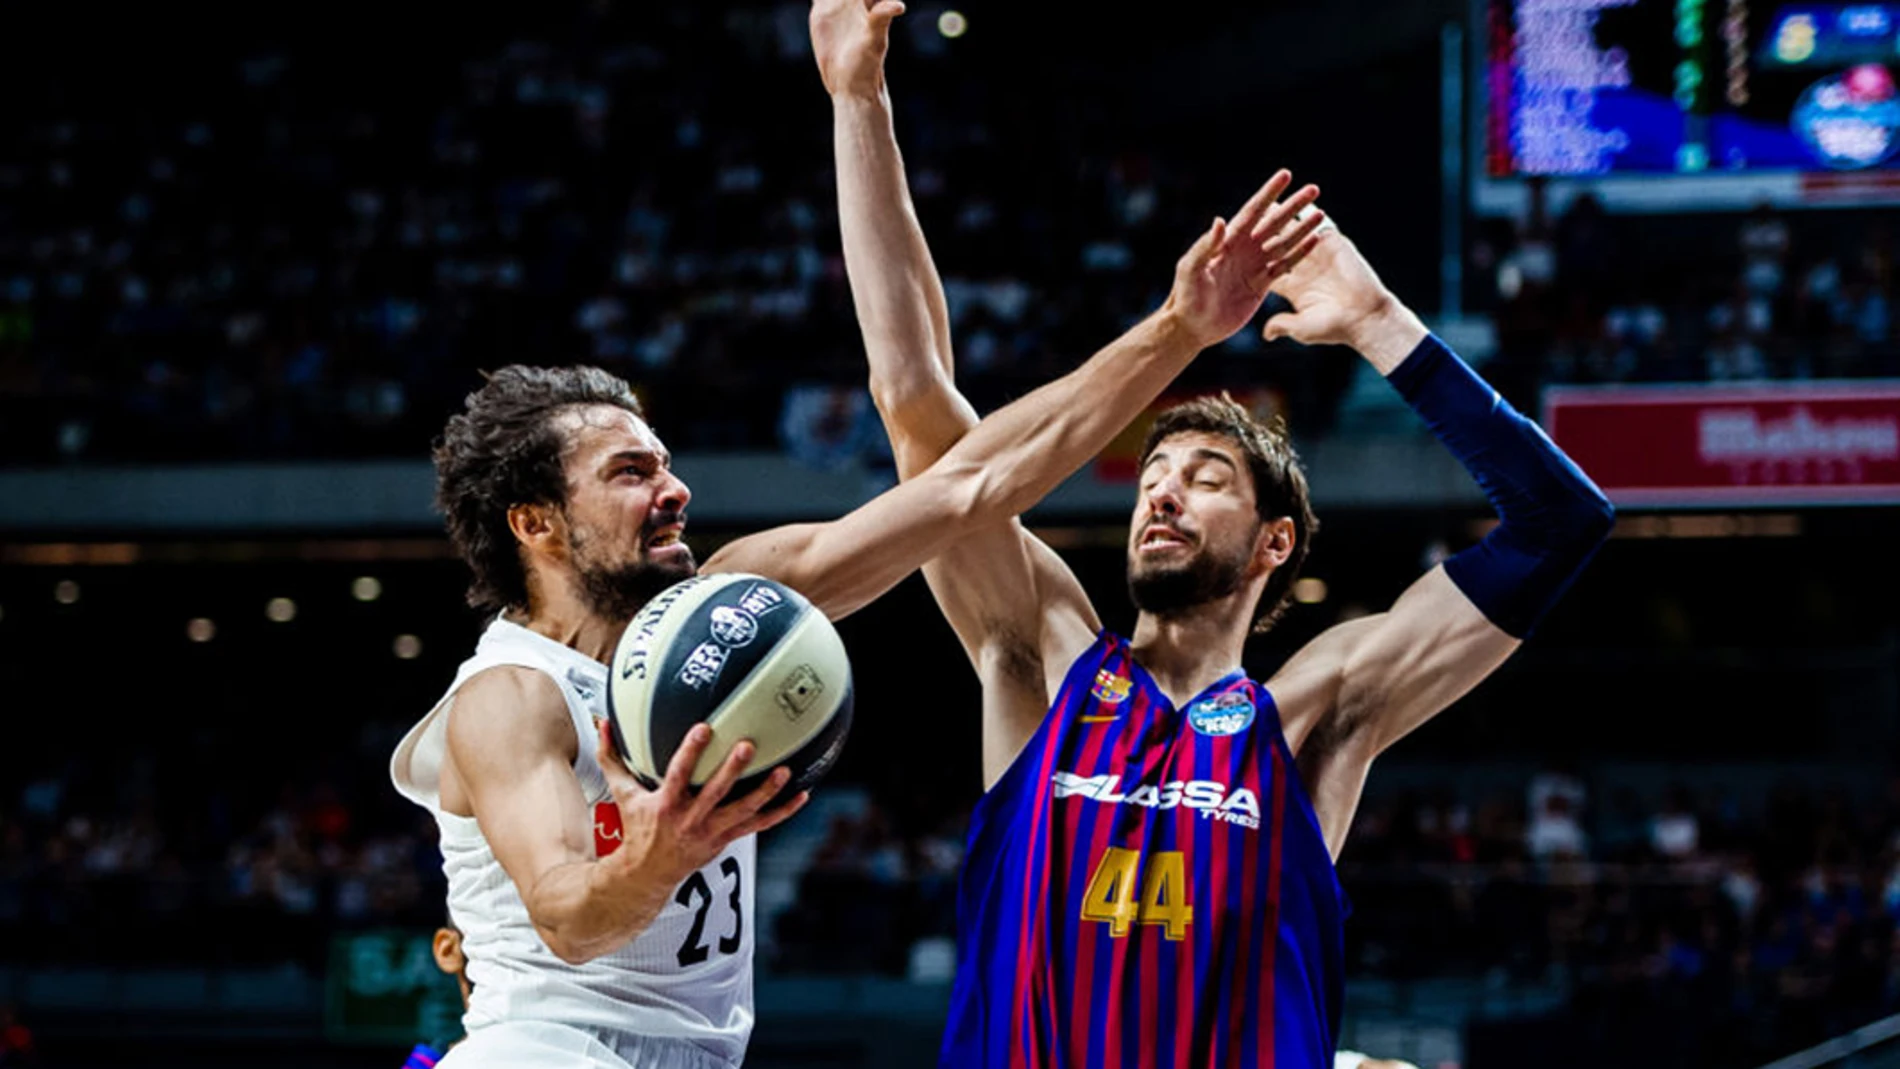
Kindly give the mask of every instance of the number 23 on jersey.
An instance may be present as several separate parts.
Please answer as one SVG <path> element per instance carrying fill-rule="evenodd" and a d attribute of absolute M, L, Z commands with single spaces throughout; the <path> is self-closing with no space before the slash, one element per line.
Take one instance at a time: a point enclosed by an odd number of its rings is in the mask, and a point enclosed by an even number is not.
<path fill-rule="evenodd" d="M 1134 924 L 1159 925 L 1168 941 L 1184 940 L 1193 912 L 1186 881 L 1185 857 L 1183 851 L 1162 851 L 1146 856 L 1135 849 L 1109 847 L 1096 867 L 1084 893 L 1081 908 L 1081 919 L 1108 923 L 1111 938 L 1125 937 Z"/>

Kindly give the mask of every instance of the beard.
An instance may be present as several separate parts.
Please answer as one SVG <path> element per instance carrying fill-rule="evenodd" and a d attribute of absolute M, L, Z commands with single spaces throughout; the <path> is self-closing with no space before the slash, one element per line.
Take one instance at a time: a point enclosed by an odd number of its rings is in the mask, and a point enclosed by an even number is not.
<path fill-rule="evenodd" d="M 1243 553 L 1224 554 L 1210 548 L 1204 548 L 1183 564 L 1148 565 L 1131 557 L 1128 569 L 1128 586 L 1131 599 L 1139 610 L 1164 618 L 1234 594 L 1243 584 L 1249 557 Z"/>
<path fill-rule="evenodd" d="M 696 574 L 698 565 L 687 548 L 678 559 L 663 561 L 648 560 L 643 554 L 636 561 L 608 563 L 591 560 L 593 540 L 577 528 L 574 533 L 572 552 L 582 597 L 590 611 L 604 618 L 629 621 L 654 597 L 671 586 Z M 664 526 L 678 521 L 677 513 L 658 517 L 649 526 Z M 640 544 L 644 547 L 652 532 L 642 529 Z"/>

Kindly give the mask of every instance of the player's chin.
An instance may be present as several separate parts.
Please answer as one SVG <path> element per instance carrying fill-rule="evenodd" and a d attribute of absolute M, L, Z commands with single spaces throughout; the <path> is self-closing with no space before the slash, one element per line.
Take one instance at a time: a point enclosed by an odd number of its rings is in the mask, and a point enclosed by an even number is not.
<path fill-rule="evenodd" d="M 681 579 L 689 578 L 697 574 L 697 562 L 690 548 L 683 542 L 674 542 L 664 546 L 643 548 L 643 559 L 648 568 L 657 573 Z"/>
<path fill-rule="evenodd" d="M 1130 553 L 1127 565 L 1127 577 L 1131 582 L 1140 583 L 1166 579 L 1192 571 L 1194 566 L 1194 557 L 1188 554 L 1170 553 L 1163 559 L 1156 559 L 1156 555 L 1144 555 L 1138 549 Z"/>

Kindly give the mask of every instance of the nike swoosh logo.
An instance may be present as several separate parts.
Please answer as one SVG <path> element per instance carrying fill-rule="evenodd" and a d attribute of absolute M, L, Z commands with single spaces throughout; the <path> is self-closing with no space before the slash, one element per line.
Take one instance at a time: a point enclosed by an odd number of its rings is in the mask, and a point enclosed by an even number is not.
<path fill-rule="evenodd" d="M 1119 715 L 1084 715 L 1077 718 L 1078 722 L 1086 724 L 1094 724 L 1112 722 L 1120 719 Z"/>

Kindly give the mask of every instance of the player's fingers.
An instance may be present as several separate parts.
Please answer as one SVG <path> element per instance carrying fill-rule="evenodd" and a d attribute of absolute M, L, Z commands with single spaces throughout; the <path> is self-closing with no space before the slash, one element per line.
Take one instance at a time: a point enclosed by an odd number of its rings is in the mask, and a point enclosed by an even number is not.
<path fill-rule="evenodd" d="M 1226 230 L 1224 221 L 1216 217 L 1209 229 L 1201 235 L 1182 257 L 1177 266 L 1177 273 L 1191 276 L 1197 275 L 1204 270 L 1216 251 L 1218 244 L 1224 237 Z"/>
<path fill-rule="evenodd" d="M 879 0 L 870 6 L 869 19 L 874 29 L 883 30 L 895 19 L 905 13 L 907 7 L 899 0 Z"/>
<path fill-rule="evenodd" d="M 668 806 L 682 804 L 691 794 L 691 776 L 712 739 L 711 727 L 699 722 L 690 729 L 669 763 L 659 791 Z"/>
<path fill-rule="evenodd" d="M 1285 169 L 1280 169 L 1252 196 L 1234 217 L 1232 229 L 1243 234 L 1249 234 L 1267 211 L 1291 183 L 1292 175 Z"/>
<path fill-rule="evenodd" d="M 784 766 L 773 770 L 761 784 L 744 797 L 722 808 L 712 820 L 714 829 L 721 836 L 733 835 L 732 829 L 747 824 L 759 815 L 784 788 L 791 778 L 790 770 Z"/>
<path fill-rule="evenodd" d="M 1269 283 L 1289 272 L 1303 260 L 1319 245 L 1322 235 L 1316 233 L 1307 237 L 1288 255 L 1275 261 L 1269 268 Z"/>
<path fill-rule="evenodd" d="M 754 815 L 731 830 L 728 841 L 760 833 L 782 824 L 800 811 L 808 803 L 810 796 L 809 791 L 801 791 L 798 795 L 776 809 Z"/>
<path fill-rule="evenodd" d="M 1269 261 L 1278 261 L 1288 257 L 1314 236 L 1326 221 L 1323 211 L 1315 210 L 1310 212 L 1291 229 L 1267 242 L 1263 247 L 1264 254 Z"/>
<path fill-rule="evenodd" d="M 1249 233 L 1254 240 L 1263 240 L 1284 229 L 1290 221 L 1300 216 L 1320 196 L 1320 189 L 1316 185 L 1308 184 L 1275 206 L 1262 217 Z"/>
<path fill-rule="evenodd" d="M 1270 316 L 1263 329 L 1263 336 L 1267 342 L 1283 338 L 1297 338 L 1302 337 L 1309 318 L 1296 310 L 1292 312 L 1285 312 Z"/>
<path fill-rule="evenodd" d="M 742 775 L 756 752 L 756 747 L 751 740 L 743 739 L 735 743 L 709 780 L 701 787 L 689 815 L 689 821 L 703 821 L 707 819 Z"/>
<path fill-rule="evenodd" d="M 603 717 L 597 724 L 597 760 L 607 784 L 616 796 L 633 797 L 647 793 L 647 789 L 626 765 L 613 739 L 611 720 Z"/>

